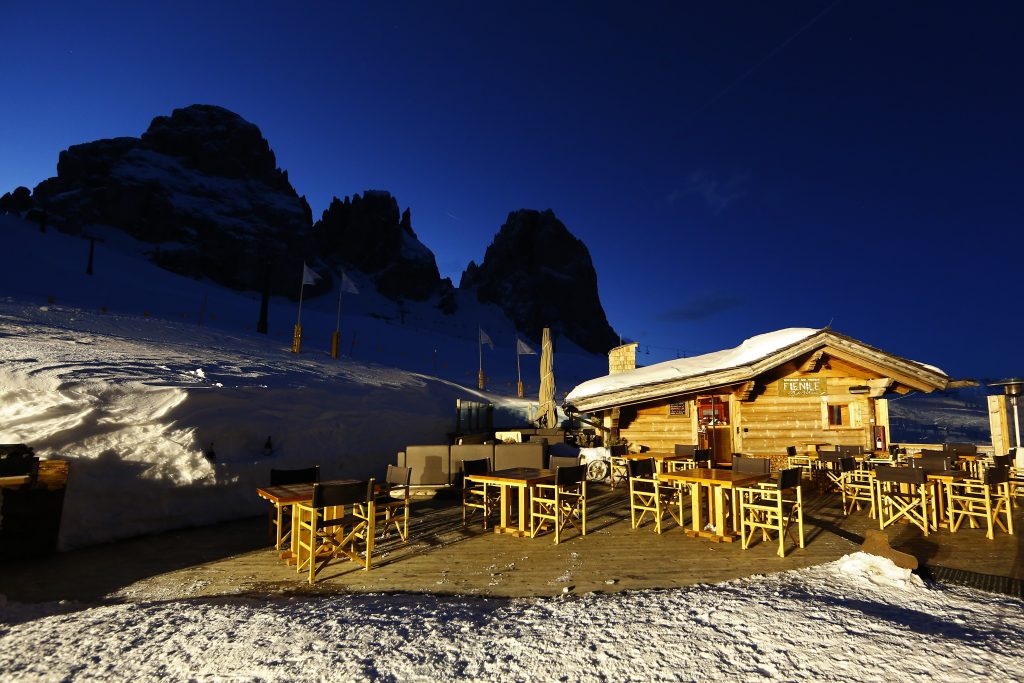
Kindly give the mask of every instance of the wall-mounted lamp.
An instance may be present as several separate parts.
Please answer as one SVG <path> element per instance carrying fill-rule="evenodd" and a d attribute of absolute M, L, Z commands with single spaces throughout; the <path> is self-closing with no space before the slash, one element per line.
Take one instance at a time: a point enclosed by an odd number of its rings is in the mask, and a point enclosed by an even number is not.
<path fill-rule="evenodd" d="M 871 387 L 864 385 L 855 385 L 849 387 L 849 394 L 867 394 L 871 392 Z"/>

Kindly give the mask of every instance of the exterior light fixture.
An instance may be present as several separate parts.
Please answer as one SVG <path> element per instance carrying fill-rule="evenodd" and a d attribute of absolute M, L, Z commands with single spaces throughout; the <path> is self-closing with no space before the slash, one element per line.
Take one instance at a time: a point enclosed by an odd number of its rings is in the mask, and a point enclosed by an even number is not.
<path fill-rule="evenodd" d="M 864 385 L 849 386 L 849 394 L 868 394 L 871 390 L 870 386 Z"/>

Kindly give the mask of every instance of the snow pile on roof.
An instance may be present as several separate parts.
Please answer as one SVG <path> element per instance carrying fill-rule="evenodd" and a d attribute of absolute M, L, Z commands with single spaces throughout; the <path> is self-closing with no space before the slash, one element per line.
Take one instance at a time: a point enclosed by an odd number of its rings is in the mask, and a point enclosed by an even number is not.
<path fill-rule="evenodd" d="M 566 397 L 566 402 L 571 404 L 575 400 L 614 391 L 684 379 L 713 372 L 739 367 L 764 358 L 781 349 L 796 343 L 821 331 L 809 328 L 788 328 L 751 337 L 736 347 L 699 356 L 668 361 L 650 366 L 593 379 L 576 386 Z"/>
<path fill-rule="evenodd" d="M 356 680 L 449 681 L 563 680 L 584 681 L 629 680 L 1017 680 L 1020 672 L 1020 643 L 1024 637 L 1024 601 L 965 588 L 930 587 L 886 559 L 858 553 L 826 565 L 718 584 L 679 589 L 512 600 L 401 594 L 265 599 L 245 598 L 159 600 L 122 604 L 0 604 L 0 671 L 17 680 L 238 680 L 280 681 Z"/>

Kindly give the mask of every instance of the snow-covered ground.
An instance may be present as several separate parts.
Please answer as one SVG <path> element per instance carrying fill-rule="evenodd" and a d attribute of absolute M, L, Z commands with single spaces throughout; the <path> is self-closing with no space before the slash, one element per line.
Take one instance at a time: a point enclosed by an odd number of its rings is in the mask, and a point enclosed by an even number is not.
<path fill-rule="evenodd" d="M 120 234 L 91 229 L 107 240 L 97 245 L 93 276 L 84 275 L 89 242 L 0 215 L 7 259 L 0 273 L 0 443 L 27 443 L 41 456 L 72 459 L 59 545 L 66 549 L 146 533 L 262 513 L 263 508 L 253 489 L 267 481 L 269 469 L 321 465 L 324 478 L 379 476 L 406 444 L 443 442 L 455 426 L 456 398 L 494 403 L 497 424 L 525 424 L 531 402 L 510 397 L 516 373 L 513 330 L 498 310 L 466 300 L 462 317 L 446 317 L 430 304 L 407 303 L 401 314 L 363 282 L 360 295 L 346 295 L 342 320 L 343 339 L 353 339 L 340 360 L 329 358 L 329 339 L 336 322 L 337 298 L 306 300 L 303 310 L 303 353 L 289 352 L 296 304 L 278 299 L 271 303 L 271 335 L 253 333 L 259 298 L 176 276 L 138 258 L 141 246 Z M 554 361 L 566 384 L 602 371 L 605 361 L 567 345 Z M 495 340 L 496 350 L 484 349 L 485 369 L 497 393 L 476 391 L 478 319 Z M 523 357 L 524 381 L 535 390 L 539 382 L 537 356 Z"/>
<path fill-rule="evenodd" d="M 0 273 L 0 443 L 29 443 L 43 456 L 72 459 L 60 542 L 67 548 L 148 532 L 263 512 L 252 490 L 272 468 L 322 464 L 325 476 L 366 476 L 382 470 L 404 444 L 440 441 L 452 427 L 456 397 L 496 402 L 501 422 L 522 422 L 531 405 L 508 395 L 515 379 L 513 332 L 495 310 L 462 301 L 470 316 L 450 320 L 425 303 L 400 310 L 369 291 L 347 299 L 342 334 L 358 339 L 338 362 L 329 358 L 325 345 L 334 323 L 336 301 L 307 301 L 303 320 L 308 340 L 300 356 L 288 352 L 294 303 L 273 301 L 270 336 L 251 334 L 257 299 L 176 277 L 132 256 L 137 245 L 115 245 L 115 235 L 97 251 L 97 275 L 84 276 L 85 242 L 0 216 L 8 259 Z M 859 554 L 820 567 L 688 589 L 514 600 L 383 594 L 310 598 L 175 598 L 130 602 L 15 604 L 0 597 L 0 679 L 7 680 L 775 680 L 1020 679 L 1019 643 L 1024 635 L 1022 601 L 965 589 L 929 586 L 885 560 Z M 561 391 L 604 373 L 604 360 L 570 352 L 555 355 Z M 479 323 L 508 354 L 484 351 L 496 394 L 474 390 Z M 524 357 L 524 373 L 536 372 L 536 358 Z"/>
<path fill-rule="evenodd" d="M 863 681 L 932 680 L 946 681 L 1021 680 L 1020 644 L 1024 638 L 1024 602 L 964 588 L 931 587 L 887 560 L 858 553 L 822 566 L 708 586 L 562 598 L 501 600 L 394 594 L 267 600 L 245 599 L 192 600 L 104 605 L 52 604 L 0 606 L 0 669 L 5 680 L 59 681 L 63 680 L 422 681 L 459 680 L 500 681 L 812 680 Z"/>

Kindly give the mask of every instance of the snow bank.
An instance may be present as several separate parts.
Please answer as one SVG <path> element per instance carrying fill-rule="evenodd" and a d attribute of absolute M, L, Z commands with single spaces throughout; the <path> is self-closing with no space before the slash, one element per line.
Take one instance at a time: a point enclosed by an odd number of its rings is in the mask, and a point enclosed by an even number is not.
<path fill-rule="evenodd" d="M 187 600 L 96 606 L 72 605 L 0 605 L 0 669 L 10 677 L 37 680 L 256 680 L 260 681 L 379 680 L 580 680 L 937 680 L 952 681 L 1018 679 L 1024 623 L 1023 601 L 967 589 L 929 588 L 884 560 L 859 553 L 822 566 L 711 586 L 549 599 L 476 599 L 415 595 L 365 595 L 328 598 Z"/>
<path fill-rule="evenodd" d="M 42 456 L 72 459 L 59 544 L 65 549 L 146 533 L 256 514 L 265 509 L 254 488 L 267 482 L 270 468 L 321 465 L 324 478 L 380 476 L 405 444 L 441 442 L 452 428 L 455 398 L 481 397 L 449 382 L 399 370 L 350 361 L 340 363 L 308 355 L 297 356 L 264 338 L 236 336 L 192 325 L 108 314 L 102 315 L 62 306 L 31 306 L 0 302 L 0 335 L 7 339 L 0 349 L 0 443 L 29 443 Z M 527 410 L 525 401 L 499 400 L 507 412 Z"/>

